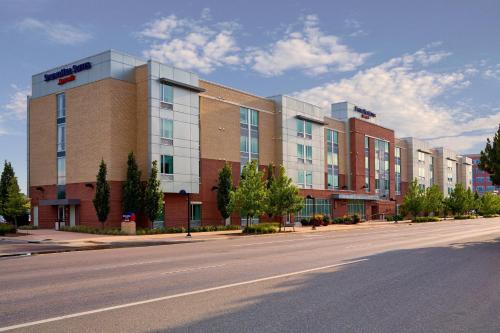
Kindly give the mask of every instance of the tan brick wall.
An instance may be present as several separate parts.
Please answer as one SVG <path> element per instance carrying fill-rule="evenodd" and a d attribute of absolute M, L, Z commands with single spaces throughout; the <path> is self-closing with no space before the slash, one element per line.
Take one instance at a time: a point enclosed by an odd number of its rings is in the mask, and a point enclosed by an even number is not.
<path fill-rule="evenodd" d="M 259 164 L 266 165 L 271 162 L 276 164 L 275 106 L 273 101 L 226 87 L 200 80 L 200 86 L 206 90 L 200 97 L 200 120 L 201 126 L 200 130 L 201 154 L 202 158 L 218 160 L 226 160 L 234 162 L 240 162 L 240 152 L 239 148 L 240 140 L 239 114 L 240 110 L 240 106 L 254 108 L 259 112 Z"/>
<path fill-rule="evenodd" d="M 240 142 L 239 111 L 238 106 L 202 97 L 200 99 L 200 142 L 201 158 L 220 160 L 226 160 L 236 162 L 240 162 L 240 153 L 239 146 Z"/>
<path fill-rule="evenodd" d="M 89 84 L 66 90 L 66 183 L 90 182 L 95 180 L 101 158 L 108 164 L 108 180 L 113 181 L 125 179 L 126 161 L 128 152 L 136 149 L 137 140 L 136 135 L 136 89 L 134 84 L 114 79 L 106 79 Z M 56 184 L 56 141 L 57 137 L 56 122 L 56 94 L 31 100 L 30 112 L 30 186 Z"/>
<path fill-rule="evenodd" d="M 66 169 L 67 183 L 72 183 L 94 181 L 96 176 L 101 158 L 108 164 L 108 180 L 117 181 L 124 180 L 126 172 L 126 161 L 128 152 L 135 150 L 136 144 L 136 114 L 135 85 L 127 82 L 113 79 L 106 79 L 66 91 L 66 140 L 67 144 L 66 153 Z"/>
<path fill-rule="evenodd" d="M 57 180 L 56 161 L 56 133 L 57 129 L 56 120 L 56 95 L 51 95 L 30 100 L 30 106 L 29 121 L 30 125 L 29 132 L 29 142 L 30 160 L 29 162 L 30 186 L 38 186 L 55 184 Z"/>
<path fill-rule="evenodd" d="M 277 164 L 276 159 L 275 153 L 275 149 L 276 139 L 274 121 L 275 123 L 275 115 L 262 112 L 259 112 L 259 164 L 263 165 L 267 165 L 270 163 Z"/>
<path fill-rule="evenodd" d="M 222 98 L 226 101 L 231 102 L 251 108 L 255 108 L 271 112 L 275 112 L 275 105 L 273 101 L 260 97 L 231 88 L 201 80 L 199 80 L 199 86 L 207 90 L 202 94 L 204 95 L 211 96 L 217 98 Z"/>
<path fill-rule="evenodd" d="M 143 65 L 136 68 L 135 74 L 136 84 L 137 111 L 136 116 L 136 128 L 137 132 L 136 153 L 137 162 L 140 170 L 141 170 L 143 178 L 147 177 L 148 172 L 149 148 L 148 149 L 149 142 L 147 132 L 148 134 L 148 121 L 149 117 L 148 108 L 148 69 L 147 65 Z"/>

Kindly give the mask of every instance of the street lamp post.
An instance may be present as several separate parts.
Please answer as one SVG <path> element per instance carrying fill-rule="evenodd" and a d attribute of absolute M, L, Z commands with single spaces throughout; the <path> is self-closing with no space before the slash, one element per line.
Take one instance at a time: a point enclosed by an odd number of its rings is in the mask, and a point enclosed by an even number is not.
<path fill-rule="evenodd" d="M 181 190 L 179 193 L 182 195 L 187 195 L 187 233 L 186 237 L 191 237 L 190 228 L 190 193 L 184 190 Z"/>
<path fill-rule="evenodd" d="M 316 198 L 310 195 L 307 195 L 306 199 L 312 199 L 313 201 L 313 222 L 312 229 L 315 230 L 316 228 L 315 223 L 316 207 L 315 202 Z"/>

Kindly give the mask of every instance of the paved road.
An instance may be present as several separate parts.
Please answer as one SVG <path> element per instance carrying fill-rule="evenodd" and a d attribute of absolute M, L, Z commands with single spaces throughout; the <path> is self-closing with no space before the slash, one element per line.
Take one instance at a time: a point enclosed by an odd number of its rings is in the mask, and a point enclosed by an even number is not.
<path fill-rule="evenodd" d="M 64 253 L 0 260 L 0 331 L 12 328 L 20 332 L 158 332 L 162 331 L 189 332 L 499 332 L 500 325 L 500 219 L 392 225 L 362 230 L 296 235 L 244 237 L 236 239 L 152 247 Z"/>

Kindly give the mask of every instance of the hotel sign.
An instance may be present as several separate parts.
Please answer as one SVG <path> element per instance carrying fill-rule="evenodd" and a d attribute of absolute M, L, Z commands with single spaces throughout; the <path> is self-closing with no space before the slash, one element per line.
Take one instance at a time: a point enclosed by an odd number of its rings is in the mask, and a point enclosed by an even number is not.
<path fill-rule="evenodd" d="M 354 106 L 354 111 L 361 113 L 361 117 L 367 119 L 369 119 L 373 117 L 376 117 L 376 114 L 372 112 L 365 109 L 360 108 L 356 106 Z"/>
<path fill-rule="evenodd" d="M 91 62 L 86 62 L 81 64 L 70 67 L 64 68 L 54 73 L 46 74 L 44 76 L 46 82 L 54 80 L 59 79 L 58 84 L 62 85 L 68 82 L 74 81 L 76 78 L 74 74 L 82 71 L 91 69 L 92 67 Z"/>

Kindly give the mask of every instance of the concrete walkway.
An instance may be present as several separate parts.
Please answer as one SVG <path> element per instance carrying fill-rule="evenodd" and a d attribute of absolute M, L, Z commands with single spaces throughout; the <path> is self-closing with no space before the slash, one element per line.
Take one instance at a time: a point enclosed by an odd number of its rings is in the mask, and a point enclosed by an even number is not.
<path fill-rule="evenodd" d="M 135 235 L 131 236 L 123 235 L 100 235 L 52 230 L 53 229 L 23 230 L 19 230 L 19 234 L 14 237 L 0 237 L 0 257 L 5 256 L 18 255 L 28 253 L 34 254 L 60 252 L 109 248 L 163 245 L 224 239 L 231 239 L 243 237 L 265 237 L 282 236 L 288 234 L 292 234 L 292 229 L 287 227 L 285 232 L 273 234 L 259 235 L 247 235 L 243 236 L 241 230 L 220 231 L 208 232 L 193 232 L 191 238 L 187 238 L 185 233 L 145 235 Z M 295 227 L 295 234 L 300 233 L 313 233 L 358 230 L 369 228 L 376 228 L 396 226 L 393 222 L 366 222 L 354 225 L 341 225 L 339 224 L 317 227 L 314 231 L 311 226 L 299 227 Z"/>

